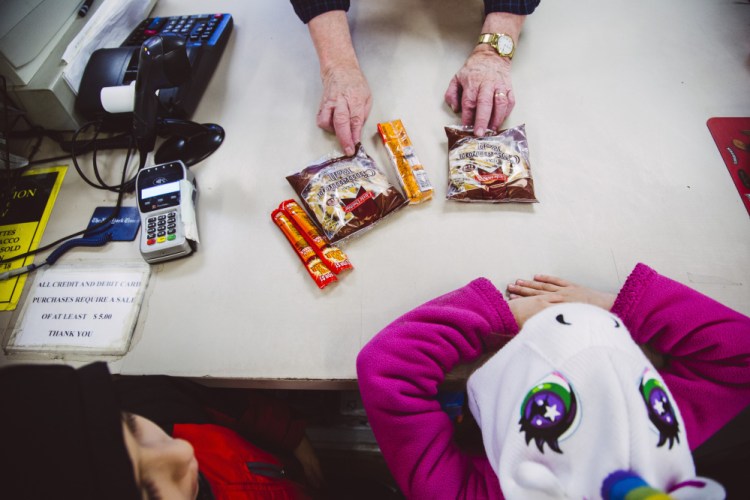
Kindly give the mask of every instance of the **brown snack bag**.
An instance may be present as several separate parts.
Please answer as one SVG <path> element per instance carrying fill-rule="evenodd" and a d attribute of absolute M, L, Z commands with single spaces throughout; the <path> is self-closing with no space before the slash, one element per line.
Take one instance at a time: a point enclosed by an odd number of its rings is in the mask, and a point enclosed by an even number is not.
<path fill-rule="evenodd" d="M 445 130 L 448 137 L 449 159 L 449 182 L 446 199 L 466 202 L 505 203 L 514 202 L 529 203 L 538 202 L 534 192 L 534 184 L 530 167 L 528 146 L 524 124 L 502 131 L 497 134 L 474 137 L 472 127 L 446 126 Z"/>
<path fill-rule="evenodd" d="M 406 205 L 408 201 L 390 182 L 371 157 L 367 155 L 360 143 L 354 155 L 327 159 L 307 167 L 300 172 L 285 177 L 298 195 L 303 206 L 326 238 L 331 243 L 340 241 L 362 230 L 370 228 L 387 216 Z"/>

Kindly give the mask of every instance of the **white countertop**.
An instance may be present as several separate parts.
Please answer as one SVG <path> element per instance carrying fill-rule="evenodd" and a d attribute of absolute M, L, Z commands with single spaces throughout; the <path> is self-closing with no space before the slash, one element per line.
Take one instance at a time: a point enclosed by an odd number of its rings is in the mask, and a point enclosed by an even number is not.
<path fill-rule="evenodd" d="M 354 0 L 349 17 L 355 45 L 375 102 L 363 133 L 363 146 L 382 168 L 391 168 L 376 129 L 377 122 L 401 118 L 436 190 L 432 202 L 405 208 L 365 234 L 342 245 L 356 269 L 322 292 L 316 287 L 269 214 L 282 201 L 296 196 L 284 177 L 338 148 L 335 137 L 316 128 L 315 116 L 321 91 L 317 60 L 307 29 L 284 0 L 210 2 L 212 10 L 233 14 L 235 26 L 229 43 L 193 120 L 222 124 L 227 140 L 213 156 L 192 168 L 199 185 L 200 250 L 192 257 L 155 266 L 128 355 L 111 361 L 112 371 L 124 374 L 162 374 L 203 378 L 209 383 L 254 386 L 331 386 L 356 379 L 355 358 L 361 347 L 390 321 L 422 303 L 485 275 L 503 290 L 508 282 L 543 272 L 615 293 L 638 261 L 745 314 L 750 314 L 750 220 L 705 123 L 715 116 L 750 116 L 750 4 L 728 0 L 598 2 L 594 0 L 545 0 L 527 20 L 512 65 L 517 105 L 504 126 L 526 125 L 538 205 L 463 204 L 447 201 L 447 143 L 443 127 L 461 121 L 442 101 L 447 84 L 471 50 L 481 27 L 483 7 L 481 1 Z M 115 197 L 86 188 L 71 167 L 44 237 L 45 243 L 84 224 L 93 207 L 114 202 Z M 61 260 L 138 258 L 137 244 L 117 243 L 102 249 L 72 251 Z M 204 13 L 207 2 L 160 0 L 154 13 L 161 15 Z M 7 331 L 18 313 L 0 313 Z M 27 358 L 1 354 L 0 365 Z M 81 362 L 67 355 L 64 362 Z"/>

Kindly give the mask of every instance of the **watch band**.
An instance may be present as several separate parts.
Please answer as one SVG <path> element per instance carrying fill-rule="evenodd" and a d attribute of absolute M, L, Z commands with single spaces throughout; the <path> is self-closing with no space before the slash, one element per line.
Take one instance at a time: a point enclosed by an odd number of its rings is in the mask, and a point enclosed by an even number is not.
<path fill-rule="evenodd" d="M 482 33 L 479 37 L 477 44 L 491 44 L 493 39 L 497 38 L 500 35 L 496 33 Z"/>

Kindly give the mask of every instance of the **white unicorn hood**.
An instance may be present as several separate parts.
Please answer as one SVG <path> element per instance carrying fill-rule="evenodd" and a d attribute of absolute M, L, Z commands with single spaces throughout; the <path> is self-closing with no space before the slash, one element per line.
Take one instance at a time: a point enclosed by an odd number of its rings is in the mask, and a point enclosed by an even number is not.
<path fill-rule="evenodd" d="M 585 304 L 562 304 L 545 309 L 528 320 L 521 332 L 473 374 L 468 381 L 469 407 L 481 429 L 486 453 L 507 499 L 535 499 L 569 498 L 576 499 L 616 499 L 637 491 L 641 498 L 692 498 L 704 500 L 725 498 L 723 488 L 714 481 L 696 477 L 682 418 L 672 396 L 656 370 L 635 343 L 621 320 L 605 310 Z"/>

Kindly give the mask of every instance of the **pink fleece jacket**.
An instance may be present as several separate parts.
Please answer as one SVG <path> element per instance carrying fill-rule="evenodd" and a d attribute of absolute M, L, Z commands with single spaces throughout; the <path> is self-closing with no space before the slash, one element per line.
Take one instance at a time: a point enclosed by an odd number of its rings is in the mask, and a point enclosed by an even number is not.
<path fill-rule="evenodd" d="M 460 289 L 432 300 L 397 319 L 372 339 L 363 349 L 357 359 L 358 380 L 367 415 L 388 466 L 407 498 L 448 499 L 503 498 L 499 481 L 485 456 L 471 456 L 459 450 L 453 439 L 452 423 L 435 398 L 445 374 L 459 364 L 472 362 L 487 350 L 500 344 L 503 336 L 517 334 L 518 327 L 503 296 L 488 279 L 480 278 Z M 622 319 L 638 344 L 647 344 L 667 357 L 667 363 L 660 373 L 672 393 L 683 416 L 690 448 L 694 449 L 750 404 L 750 319 L 687 287 L 660 275 L 647 266 L 638 263 L 618 295 L 612 311 Z"/>

